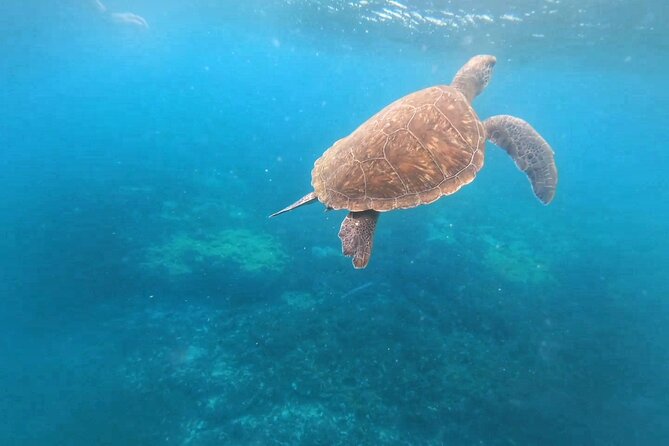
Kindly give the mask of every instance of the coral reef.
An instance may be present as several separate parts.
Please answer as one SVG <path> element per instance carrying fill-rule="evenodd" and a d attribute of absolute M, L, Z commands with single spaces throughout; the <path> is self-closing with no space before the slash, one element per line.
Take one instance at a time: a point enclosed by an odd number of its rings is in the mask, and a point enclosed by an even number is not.
<path fill-rule="evenodd" d="M 313 246 L 311 249 L 311 253 L 314 258 L 319 259 L 338 258 L 342 256 L 341 249 L 338 249 L 331 246 Z"/>
<path fill-rule="evenodd" d="M 455 236 L 455 231 L 453 230 L 454 224 L 443 217 L 436 217 L 428 226 L 428 232 L 427 239 L 431 242 L 441 242 L 453 246 L 458 245 Z"/>
<path fill-rule="evenodd" d="M 461 225 L 441 217 L 437 217 L 427 225 L 428 234 L 427 238 L 430 243 L 434 243 L 443 248 L 453 249 L 465 254 L 465 261 L 478 264 L 482 272 L 489 272 L 498 276 L 508 282 L 529 285 L 536 285 L 550 283 L 555 280 L 551 271 L 552 258 L 550 254 L 544 251 L 542 247 L 530 246 L 526 240 L 526 234 L 514 232 L 512 228 L 507 229 L 480 224 Z M 559 254 L 554 252 L 553 258 Z"/>
<path fill-rule="evenodd" d="M 283 269 L 288 258 L 279 242 L 269 235 L 258 233 L 245 229 L 227 229 L 211 235 L 196 236 L 185 233 L 178 233 L 170 238 L 162 245 L 151 247 L 146 250 L 146 256 L 143 264 L 146 268 L 154 270 L 164 270 L 173 275 L 188 274 L 205 265 L 216 265 L 230 263 L 236 264 L 241 270 L 252 273 L 267 271 L 279 272 Z"/>
<path fill-rule="evenodd" d="M 540 260 L 539 255 L 531 249 L 527 243 L 520 239 L 515 239 L 506 244 L 486 233 L 482 238 L 485 244 L 485 251 L 483 255 L 483 262 L 486 267 L 506 280 L 512 282 L 527 284 L 540 284 L 550 282 L 554 280 L 546 261 Z"/>
<path fill-rule="evenodd" d="M 428 297 L 415 300 L 384 293 L 367 293 L 365 299 L 346 300 L 295 290 L 283 292 L 274 302 L 225 308 L 199 305 L 175 306 L 156 305 L 123 322 L 130 338 L 135 331 L 145 339 L 144 348 L 133 347 L 119 371 L 131 392 L 152 393 L 167 388 L 180 402 L 174 406 L 184 407 L 177 430 L 175 444 L 192 445 L 229 444 L 375 444 L 379 445 L 412 444 L 438 445 L 450 440 L 464 444 L 472 443 L 479 425 L 463 426 L 462 414 L 488 412 L 491 417 L 529 381 L 532 360 L 519 361 L 518 344 L 502 340 L 503 329 L 475 332 L 451 318 L 452 309 L 443 310 Z M 484 326 L 497 326 L 477 309 L 476 316 Z"/>
<path fill-rule="evenodd" d="M 310 293 L 303 292 L 297 291 L 286 291 L 281 295 L 281 299 L 288 305 L 297 309 L 302 310 L 313 308 L 318 304 L 322 302 L 322 299 L 316 297 Z"/>

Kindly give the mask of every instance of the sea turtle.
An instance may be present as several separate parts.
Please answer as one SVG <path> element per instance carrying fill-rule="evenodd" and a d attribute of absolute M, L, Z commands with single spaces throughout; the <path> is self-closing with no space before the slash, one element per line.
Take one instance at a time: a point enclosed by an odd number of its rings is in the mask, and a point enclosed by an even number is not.
<path fill-rule="evenodd" d="M 481 122 L 470 103 L 488 85 L 496 59 L 489 55 L 478 55 L 469 60 L 457 73 L 450 85 L 439 85 L 412 93 L 390 104 L 364 123 L 348 136 L 335 142 L 315 163 L 312 173 L 313 191 L 291 205 L 275 213 L 272 217 L 318 200 L 329 209 L 345 209 L 350 211 L 342 223 L 339 233 L 344 256 L 351 256 L 355 268 L 365 268 L 370 260 L 374 233 L 379 213 L 431 203 L 443 196 L 452 194 L 473 180 L 483 165 L 486 139 L 508 152 L 519 168 L 527 174 L 535 194 L 543 204 L 550 203 L 556 191 L 557 171 L 551 147 L 528 123 L 516 117 L 505 115 L 494 116 Z"/>

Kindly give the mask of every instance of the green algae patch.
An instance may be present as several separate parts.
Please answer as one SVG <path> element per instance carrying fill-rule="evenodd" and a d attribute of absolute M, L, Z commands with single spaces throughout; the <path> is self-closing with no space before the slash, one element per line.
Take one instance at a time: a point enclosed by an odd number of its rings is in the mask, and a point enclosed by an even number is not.
<path fill-rule="evenodd" d="M 318 298 L 310 293 L 298 291 L 285 291 L 281 296 L 282 301 L 290 307 L 300 310 L 307 310 L 315 308 L 319 304 L 324 300 L 322 298 Z"/>
<path fill-rule="evenodd" d="M 483 263 L 494 272 L 510 282 L 529 284 L 540 284 L 553 281 L 554 279 L 548 266 L 528 245 L 519 240 L 515 240 L 507 244 L 503 244 L 487 234 L 484 238 L 486 248 L 483 257 Z"/>
<path fill-rule="evenodd" d="M 184 275 L 192 273 L 193 262 L 188 261 L 188 256 L 198 251 L 195 247 L 196 241 L 192 238 L 184 234 L 177 234 L 166 243 L 164 245 L 154 246 L 147 249 L 145 260 L 142 265 L 146 268 L 152 270 L 162 270 L 166 271 L 171 275 Z"/>
<path fill-rule="evenodd" d="M 256 233 L 242 229 L 224 230 L 203 245 L 200 250 L 200 254 L 209 258 L 234 261 L 245 271 L 252 272 L 267 270 L 272 271 L 281 271 L 285 265 L 287 257 L 278 241 L 269 235 Z"/>
<path fill-rule="evenodd" d="M 509 282 L 520 284 L 534 285 L 549 283 L 555 280 L 550 265 L 555 263 L 556 249 L 547 252 L 545 246 L 532 246 L 523 238 L 524 234 L 518 234 L 512 230 L 480 224 L 468 225 L 456 225 L 443 217 L 437 217 L 428 226 L 428 242 L 436 242 L 438 249 L 459 250 L 465 260 L 477 264 L 491 273 Z"/>
<path fill-rule="evenodd" d="M 253 273 L 267 271 L 279 272 L 284 268 L 288 258 L 279 242 L 271 236 L 244 229 L 226 229 L 211 236 L 195 237 L 186 233 L 180 233 L 173 236 L 163 245 L 151 247 L 147 251 L 144 266 L 150 269 L 162 269 L 174 275 L 190 274 L 195 270 L 207 264 L 213 265 L 231 263 L 236 264 L 244 271 Z"/>
<path fill-rule="evenodd" d="M 453 246 L 457 245 L 458 242 L 455 237 L 454 224 L 443 217 L 438 217 L 428 225 L 428 241 L 432 242 L 436 241 L 445 243 L 446 245 Z"/>

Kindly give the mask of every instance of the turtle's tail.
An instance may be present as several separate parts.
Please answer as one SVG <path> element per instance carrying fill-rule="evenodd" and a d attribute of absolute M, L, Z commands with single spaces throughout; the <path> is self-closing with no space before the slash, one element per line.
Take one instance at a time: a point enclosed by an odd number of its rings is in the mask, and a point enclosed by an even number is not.
<path fill-rule="evenodd" d="M 315 192 L 311 192 L 300 199 L 294 203 L 283 209 L 277 212 L 270 215 L 269 217 L 271 218 L 276 216 L 290 211 L 298 207 L 311 203 L 317 199 Z"/>

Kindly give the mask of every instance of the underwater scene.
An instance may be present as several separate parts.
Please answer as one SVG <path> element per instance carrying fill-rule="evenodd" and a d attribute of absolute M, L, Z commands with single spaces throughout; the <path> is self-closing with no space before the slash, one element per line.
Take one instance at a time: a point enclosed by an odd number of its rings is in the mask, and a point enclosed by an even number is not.
<path fill-rule="evenodd" d="M 669 439 L 669 159 L 666 143 L 669 117 L 669 3 L 663 0 L 273 0 L 59 0 L 4 0 L 0 6 L 0 446 L 71 445 L 668 445 Z M 268 218 L 303 197 L 305 206 Z"/>

